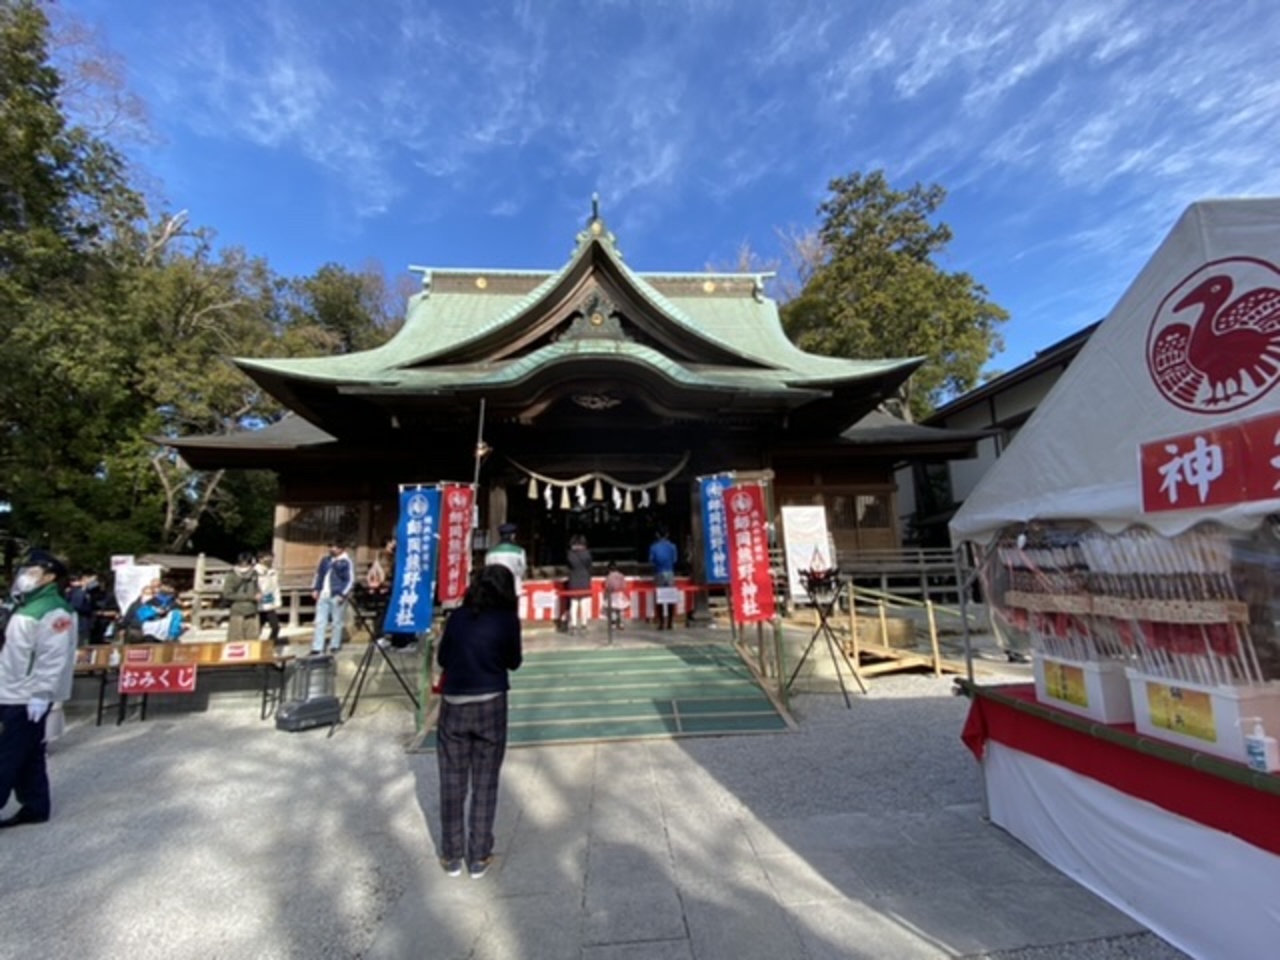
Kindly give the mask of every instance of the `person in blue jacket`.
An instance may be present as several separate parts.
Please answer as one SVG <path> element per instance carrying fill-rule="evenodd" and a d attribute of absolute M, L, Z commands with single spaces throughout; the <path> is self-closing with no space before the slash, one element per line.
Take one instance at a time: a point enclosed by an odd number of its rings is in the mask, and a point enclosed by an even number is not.
<path fill-rule="evenodd" d="M 319 562 L 313 583 L 312 594 L 315 604 L 315 615 L 313 639 L 311 649 L 311 654 L 323 654 L 325 650 L 326 632 L 332 622 L 332 635 L 329 646 L 331 652 L 337 653 L 341 647 L 347 611 L 347 603 L 351 596 L 355 583 L 353 564 L 342 543 L 335 540 L 329 544 L 328 551 Z"/>
<path fill-rule="evenodd" d="M 674 586 L 674 573 L 678 555 L 677 549 L 669 537 L 666 529 L 659 527 L 656 533 L 656 537 L 649 550 L 649 563 L 653 566 L 655 587 L 660 588 Z M 672 630 L 675 604 L 657 604 L 657 630 Z"/>

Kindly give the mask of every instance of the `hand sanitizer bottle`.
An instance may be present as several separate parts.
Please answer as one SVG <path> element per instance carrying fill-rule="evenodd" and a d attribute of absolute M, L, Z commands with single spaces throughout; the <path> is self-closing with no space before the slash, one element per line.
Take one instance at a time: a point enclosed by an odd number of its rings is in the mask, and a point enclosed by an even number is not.
<path fill-rule="evenodd" d="M 1241 723 L 1254 721 L 1253 732 L 1244 738 L 1247 765 L 1253 770 L 1268 773 L 1280 770 L 1280 745 L 1275 738 L 1266 734 L 1260 718 L 1256 717 L 1241 718 Z"/>

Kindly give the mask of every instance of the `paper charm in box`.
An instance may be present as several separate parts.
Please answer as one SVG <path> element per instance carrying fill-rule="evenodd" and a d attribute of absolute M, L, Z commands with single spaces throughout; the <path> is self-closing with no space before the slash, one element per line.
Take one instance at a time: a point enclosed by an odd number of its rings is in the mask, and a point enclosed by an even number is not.
<path fill-rule="evenodd" d="M 1001 536 L 981 572 L 998 634 L 1010 649 L 1025 646 L 1045 655 L 1079 661 L 1121 660 L 1147 674 L 1174 682 L 1232 686 L 1267 683 L 1280 673 L 1273 606 L 1280 601 L 1280 543 L 1269 524 L 1252 533 L 1237 533 L 1215 524 L 1203 524 L 1171 538 L 1138 526 L 1113 535 L 1090 525 L 1063 522 L 1010 529 Z"/>

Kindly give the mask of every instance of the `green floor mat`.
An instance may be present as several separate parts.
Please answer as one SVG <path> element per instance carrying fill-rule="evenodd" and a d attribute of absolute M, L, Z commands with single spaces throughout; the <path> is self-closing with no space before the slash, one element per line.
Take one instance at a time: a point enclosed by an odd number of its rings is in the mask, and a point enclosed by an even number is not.
<path fill-rule="evenodd" d="M 554 743 L 784 732 L 789 726 L 730 644 L 701 644 L 527 653 L 522 668 L 513 674 L 509 701 L 509 744 L 513 746 Z M 434 746 L 434 730 L 423 746 Z"/>

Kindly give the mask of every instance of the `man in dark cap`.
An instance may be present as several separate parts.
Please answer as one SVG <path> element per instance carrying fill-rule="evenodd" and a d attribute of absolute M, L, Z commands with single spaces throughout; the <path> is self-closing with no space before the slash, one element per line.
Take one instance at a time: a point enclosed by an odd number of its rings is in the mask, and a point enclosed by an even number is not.
<path fill-rule="evenodd" d="M 33 550 L 21 564 L 13 585 L 20 602 L 9 621 L 0 658 L 0 811 L 13 793 L 19 804 L 16 812 L 0 820 L 0 828 L 48 821 L 51 809 L 45 750 L 46 723 L 52 704 L 70 699 L 77 642 L 77 617 L 62 592 L 67 576 L 65 564 L 44 550 Z"/>
<path fill-rule="evenodd" d="M 518 529 L 515 523 L 502 523 L 497 530 L 501 541 L 486 553 L 483 565 L 497 564 L 505 567 L 511 571 L 515 582 L 515 592 L 518 600 L 522 593 L 523 580 L 527 572 L 527 560 L 525 550 L 515 542 Z"/>

